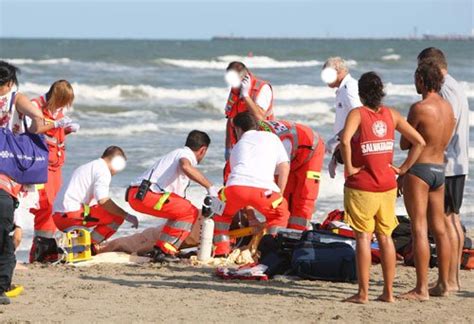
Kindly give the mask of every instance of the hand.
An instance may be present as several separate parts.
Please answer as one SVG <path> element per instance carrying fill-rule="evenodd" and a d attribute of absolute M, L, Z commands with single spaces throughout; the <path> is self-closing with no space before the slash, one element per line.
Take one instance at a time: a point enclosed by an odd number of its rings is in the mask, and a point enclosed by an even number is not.
<path fill-rule="evenodd" d="M 346 167 L 346 170 L 348 177 L 358 174 L 364 167 L 355 167 L 351 166 L 353 167 Z"/>
<path fill-rule="evenodd" d="M 212 197 L 218 197 L 219 193 L 219 191 L 216 186 L 213 185 L 207 189 L 208 195 Z"/>
<path fill-rule="evenodd" d="M 79 131 L 80 127 L 81 126 L 77 123 L 72 122 L 68 127 L 67 125 L 66 132 L 71 133 L 75 133 Z"/>
<path fill-rule="evenodd" d="M 240 93 L 241 98 L 249 97 L 250 96 L 251 80 L 250 76 L 248 75 L 246 75 L 242 81 Z"/>
<path fill-rule="evenodd" d="M 402 175 L 397 178 L 397 197 L 399 197 L 403 196 L 403 190 L 404 180 L 404 176 Z"/>
<path fill-rule="evenodd" d="M 54 127 L 57 128 L 65 128 L 69 127 L 72 123 L 72 119 L 70 117 L 66 116 L 56 121 L 54 121 Z"/>
<path fill-rule="evenodd" d="M 126 217 L 125 218 L 126 221 L 132 224 L 132 228 L 133 228 L 137 229 L 139 224 L 138 218 L 135 216 L 127 213 Z"/>
<path fill-rule="evenodd" d="M 399 168 L 395 166 L 390 164 L 389 166 L 392 168 L 397 175 L 402 176 L 406 174 L 406 172 L 403 168 Z"/>
<path fill-rule="evenodd" d="M 338 147 L 340 143 L 339 137 L 337 135 L 333 137 L 326 143 L 326 153 L 331 154 L 333 154 L 336 150 Z"/>
<path fill-rule="evenodd" d="M 334 179 L 336 175 L 337 162 L 335 156 L 333 155 L 328 165 L 328 170 L 331 178 Z"/>

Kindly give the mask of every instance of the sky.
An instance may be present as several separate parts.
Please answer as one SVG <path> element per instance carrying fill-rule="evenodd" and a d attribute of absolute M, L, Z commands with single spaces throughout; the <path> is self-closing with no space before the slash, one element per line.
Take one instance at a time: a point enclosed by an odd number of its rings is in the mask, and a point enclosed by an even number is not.
<path fill-rule="evenodd" d="M 418 36 L 425 34 L 447 35 L 445 34 L 473 35 L 474 27 L 473 19 L 474 13 L 473 0 L 295 0 L 291 1 L 251 0 L 234 1 L 228 0 L 201 1 L 191 0 L 186 1 L 180 0 L 168 1 L 154 0 L 57 0 L 51 1 L 29 0 L 0 0 L 0 37 L 43 38 L 119 38 L 146 39 L 208 39 L 215 36 L 262 37 L 346 37 L 350 38 L 365 37 L 400 37 L 413 36 L 416 30 Z"/>

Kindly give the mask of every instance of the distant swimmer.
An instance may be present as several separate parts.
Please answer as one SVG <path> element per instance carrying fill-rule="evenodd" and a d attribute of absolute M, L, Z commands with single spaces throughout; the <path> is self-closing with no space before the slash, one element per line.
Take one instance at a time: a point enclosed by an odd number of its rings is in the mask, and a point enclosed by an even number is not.
<path fill-rule="evenodd" d="M 316 201 L 319 193 L 319 188 L 325 151 L 325 144 L 322 137 L 308 126 L 298 123 L 280 120 L 278 121 L 260 121 L 259 128 L 265 131 L 269 131 L 277 135 L 282 142 L 290 161 L 290 172 L 288 178 L 288 182 L 284 191 L 284 196 L 289 205 L 290 216 L 288 224 L 288 228 L 300 230 L 305 230 L 311 228 L 311 222 L 315 208 Z"/>
<path fill-rule="evenodd" d="M 241 209 L 248 206 L 253 207 L 266 218 L 266 228 L 269 234 L 276 235 L 279 229 L 287 228 L 289 213 L 287 202 L 283 195 L 287 182 L 290 169 L 288 155 L 279 137 L 272 133 L 268 132 L 257 131 L 258 127 L 255 117 L 249 112 L 241 112 L 235 116 L 233 121 L 238 141 L 231 153 L 230 158 L 231 173 L 225 187 L 220 193 L 219 197 L 224 207 L 222 212 L 214 217 L 215 225 L 214 235 L 215 255 L 224 256 L 229 254 L 231 250 L 229 233 L 229 229 L 234 215 Z M 275 175 L 278 175 L 278 180 L 275 184 Z"/>
<path fill-rule="evenodd" d="M 349 69 L 345 61 L 340 57 L 329 57 L 325 63 L 322 70 L 321 75 L 322 80 L 331 88 L 337 88 L 336 93 L 335 110 L 336 116 L 333 131 L 334 134 L 331 139 L 327 141 L 326 149 L 327 153 L 332 154 L 332 157 L 328 167 L 331 178 L 335 177 L 336 170 L 338 162 L 341 163 L 339 144 L 346 119 L 350 111 L 355 108 L 362 106 L 358 92 L 358 85 L 357 80 L 352 77 L 349 72 Z"/>
<path fill-rule="evenodd" d="M 226 70 L 225 80 L 230 88 L 229 96 L 225 108 L 225 113 L 227 120 L 225 146 L 225 160 L 228 162 L 231 150 L 237 141 L 235 130 L 232 121 L 237 114 L 243 112 L 248 111 L 258 120 L 274 120 L 273 107 L 273 93 L 272 88 L 269 82 L 260 79 L 253 75 L 243 63 L 235 61 L 230 63 Z M 227 162 L 224 172 L 224 182 L 225 182 L 230 170 Z"/>
<path fill-rule="evenodd" d="M 124 221 L 129 221 L 135 229 L 139 226 L 137 217 L 129 214 L 117 205 L 110 197 L 109 189 L 112 177 L 123 170 L 126 165 L 126 157 L 124 152 L 120 147 L 114 146 L 110 146 L 105 150 L 100 158 L 87 163 L 77 168 L 72 174 L 68 183 L 63 186 L 55 201 L 53 211 L 53 219 L 58 229 L 62 231 L 66 231 L 70 228 L 76 226 L 84 226 L 92 229 L 91 236 L 91 240 L 93 244 L 93 249 L 98 244 L 111 237 L 118 229 Z"/>
<path fill-rule="evenodd" d="M 448 66 L 446 58 L 443 52 L 439 49 L 431 47 L 423 50 L 418 57 L 418 64 L 426 61 L 431 62 L 439 67 L 444 77 L 443 84 L 440 91 L 440 95 L 449 102 L 454 112 L 455 126 L 453 135 L 445 151 L 445 156 L 446 166 L 445 173 L 446 177 L 445 184 L 445 205 L 446 223 L 449 240 L 451 244 L 451 256 L 449 282 L 450 290 L 456 291 L 460 289 L 459 273 L 462 254 L 465 239 L 459 215 L 463 200 L 466 177 L 469 173 L 469 150 L 470 132 L 469 117 L 470 113 L 468 100 L 462 85 L 455 80 L 448 72 Z"/>
<path fill-rule="evenodd" d="M 167 220 L 163 229 L 150 254 L 154 262 L 169 262 L 178 261 L 177 255 L 181 244 L 185 241 L 198 217 L 199 211 L 186 197 L 186 192 L 191 180 L 207 189 L 208 195 L 216 197 L 219 193 L 216 188 L 196 167 L 205 157 L 211 141 L 209 136 L 204 132 L 193 130 L 188 135 L 184 147 L 175 150 L 159 158 L 154 165 L 135 180 L 127 191 L 127 201 L 133 209 L 139 212 Z"/>
<path fill-rule="evenodd" d="M 356 249 L 357 269 L 359 288 L 357 294 L 347 299 L 348 302 L 361 303 L 368 303 L 369 278 L 371 262 L 371 242 L 374 231 L 380 247 L 382 268 L 384 280 L 384 288 L 379 300 L 387 302 L 393 302 L 393 283 L 395 275 L 396 260 L 394 244 L 391 235 L 398 223 L 395 213 L 397 193 L 397 187 L 396 174 L 403 175 L 414 164 L 421 152 L 424 144 L 423 138 L 397 111 L 383 105 L 382 100 L 385 95 L 382 81 L 378 75 L 373 72 L 369 72 L 362 75 L 358 83 L 359 93 L 363 106 L 352 110 L 347 118 L 341 140 L 341 149 L 345 167 L 346 179 L 344 193 L 345 220 L 354 230 L 356 234 Z M 393 166 L 395 130 L 399 131 L 412 146 L 407 158 L 399 168 Z"/>
<path fill-rule="evenodd" d="M 401 297 L 420 300 L 429 300 L 429 295 L 440 296 L 448 296 L 449 286 L 448 280 L 449 272 L 451 247 L 446 229 L 444 209 L 445 174 L 445 163 L 444 154 L 453 133 L 455 122 L 453 111 L 449 103 L 442 98 L 439 94 L 443 81 L 443 76 L 438 66 L 428 62 L 421 62 L 415 73 L 415 84 L 418 93 L 422 95 L 422 100 L 412 105 L 408 115 L 408 122 L 420 132 L 426 142 L 426 146 L 414 165 L 408 171 L 403 180 L 403 193 L 406 209 L 411 219 L 414 254 L 417 277 L 416 288 Z M 428 289 L 428 272 L 430 256 L 428 237 L 428 227 L 436 241 L 439 276 L 437 283 L 432 289 Z M 402 149 L 411 149 L 411 143 L 402 135 L 401 142 Z"/>
<path fill-rule="evenodd" d="M 30 263 L 35 262 L 52 262 L 57 261 L 58 257 L 56 241 L 55 236 L 57 229 L 52 217 L 54 200 L 62 185 L 62 166 L 64 165 L 66 158 L 65 146 L 66 136 L 79 130 L 79 124 L 75 123 L 66 114 L 67 110 L 72 107 L 74 99 L 74 92 L 70 83 L 65 80 L 58 80 L 52 84 L 47 93 L 39 97 L 32 100 L 32 102 L 38 109 L 42 111 L 46 119 L 48 127 L 45 137 L 49 150 L 48 173 L 48 182 L 41 185 L 36 185 L 36 191 L 38 192 L 39 200 L 36 207 L 29 210 L 34 216 L 34 236 L 29 259 Z"/>

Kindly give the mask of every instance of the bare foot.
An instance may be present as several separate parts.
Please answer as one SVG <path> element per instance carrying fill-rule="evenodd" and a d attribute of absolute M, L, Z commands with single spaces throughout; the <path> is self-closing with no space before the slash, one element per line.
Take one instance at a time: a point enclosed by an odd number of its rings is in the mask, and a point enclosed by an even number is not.
<path fill-rule="evenodd" d="M 448 291 L 451 292 L 456 292 L 460 291 L 460 285 L 457 283 L 449 283 L 449 287 Z"/>
<path fill-rule="evenodd" d="M 428 293 L 424 293 L 424 294 L 418 292 L 414 289 L 412 290 L 399 296 L 396 298 L 409 300 L 428 301 L 429 299 L 429 295 Z"/>
<path fill-rule="evenodd" d="M 383 302 L 391 303 L 395 302 L 395 299 L 392 294 L 383 294 L 381 295 L 375 300 Z"/>
<path fill-rule="evenodd" d="M 368 297 L 363 298 L 360 294 L 356 294 L 344 300 L 343 301 L 343 302 L 347 302 L 359 304 L 365 304 L 369 302 Z"/>
<path fill-rule="evenodd" d="M 436 286 L 430 289 L 429 290 L 429 294 L 430 296 L 443 297 L 447 297 L 449 294 L 449 288 L 441 284 L 437 284 Z"/>

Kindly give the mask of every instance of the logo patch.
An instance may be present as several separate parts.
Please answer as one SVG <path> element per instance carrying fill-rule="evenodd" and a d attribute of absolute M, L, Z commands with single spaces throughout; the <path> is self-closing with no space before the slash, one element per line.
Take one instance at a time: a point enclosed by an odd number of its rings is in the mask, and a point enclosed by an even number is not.
<path fill-rule="evenodd" d="M 386 136 L 387 132 L 387 125 L 384 121 L 378 120 L 380 121 L 376 121 L 372 126 L 372 130 L 374 134 L 375 135 L 380 138 L 382 138 Z"/>

